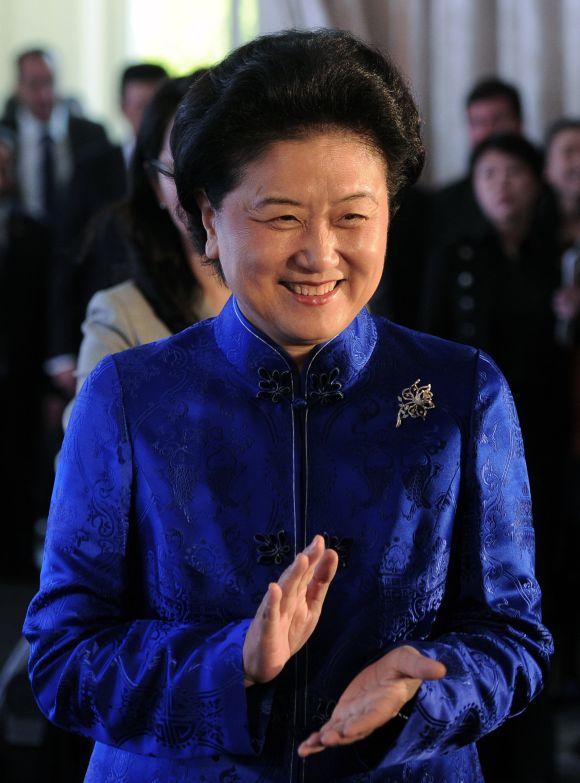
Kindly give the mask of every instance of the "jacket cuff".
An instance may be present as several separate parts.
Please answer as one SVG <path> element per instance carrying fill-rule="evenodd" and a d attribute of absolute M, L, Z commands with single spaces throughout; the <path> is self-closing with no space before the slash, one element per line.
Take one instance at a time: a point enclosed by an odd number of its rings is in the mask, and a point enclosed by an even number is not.
<path fill-rule="evenodd" d="M 273 684 L 262 685 L 258 684 L 246 688 L 244 684 L 243 651 L 244 642 L 251 620 L 246 620 L 233 625 L 216 650 L 216 665 L 218 669 L 225 668 L 224 674 L 227 683 L 223 699 L 224 719 L 224 746 L 230 753 L 244 755 L 258 755 L 262 751 L 271 713 L 275 688 Z"/>

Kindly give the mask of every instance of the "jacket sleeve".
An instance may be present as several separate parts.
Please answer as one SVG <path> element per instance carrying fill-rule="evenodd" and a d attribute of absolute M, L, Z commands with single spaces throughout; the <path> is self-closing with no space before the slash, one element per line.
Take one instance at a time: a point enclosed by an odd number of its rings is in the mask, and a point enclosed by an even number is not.
<path fill-rule="evenodd" d="M 133 466 L 131 445 L 124 415 L 121 387 L 113 357 L 108 357 L 97 366 L 80 391 L 63 444 L 51 504 L 40 587 L 28 610 L 23 631 L 31 646 L 29 670 L 33 691 L 43 714 L 56 725 L 134 753 L 181 758 L 225 752 L 252 755 L 260 752 L 270 703 L 269 691 L 247 694 L 243 684 L 242 647 L 250 620 L 242 620 L 218 628 L 161 620 L 140 601 L 136 527 L 132 503 Z"/>
<path fill-rule="evenodd" d="M 531 502 L 521 434 L 511 393 L 503 376 L 487 356 L 480 354 L 477 361 L 475 389 L 462 472 L 460 492 L 446 593 L 437 629 L 431 640 L 408 642 L 422 653 L 445 664 L 448 673 L 442 680 L 422 683 L 408 720 L 381 764 L 387 766 L 441 754 L 475 741 L 524 709 L 540 690 L 552 650 L 552 638 L 541 622 L 540 591 L 534 575 L 534 536 L 531 514 Z"/>

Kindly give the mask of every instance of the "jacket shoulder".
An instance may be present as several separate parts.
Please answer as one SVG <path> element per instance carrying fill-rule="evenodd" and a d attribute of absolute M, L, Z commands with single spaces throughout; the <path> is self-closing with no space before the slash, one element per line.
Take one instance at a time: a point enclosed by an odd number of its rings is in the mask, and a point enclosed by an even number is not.
<path fill-rule="evenodd" d="M 380 344 L 383 350 L 395 350 L 397 354 L 404 355 L 427 362 L 432 362 L 439 365 L 444 363 L 451 366 L 461 366 L 466 363 L 471 365 L 475 362 L 480 351 L 474 347 L 399 325 L 383 317 L 374 317 Z"/>
<path fill-rule="evenodd" d="M 381 379 L 379 383 L 386 388 L 393 389 L 399 394 L 417 381 L 422 385 L 429 384 L 436 399 L 461 417 L 469 417 L 474 402 L 480 353 L 478 349 L 401 326 L 382 318 L 376 318 L 378 341 L 377 365 Z"/>
<path fill-rule="evenodd" d="M 214 337 L 213 326 L 213 318 L 195 324 L 178 333 L 126 350 L 114 356 L 122 386 L 135 390 L 143 385 L 144 394 L 149 398 L 167 390 L 169 377 L 175 378 L 189 376 L 194 378 L 206 375 L 210 367 L 214 367 L 221 354 Z"/>

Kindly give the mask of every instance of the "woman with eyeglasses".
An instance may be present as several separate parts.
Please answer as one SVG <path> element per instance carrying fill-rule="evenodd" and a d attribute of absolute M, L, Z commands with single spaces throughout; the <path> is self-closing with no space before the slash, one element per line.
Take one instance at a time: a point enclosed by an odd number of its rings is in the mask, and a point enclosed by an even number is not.
<path fill-rule="evenodd" d="M 112 275 L 123 282 L 96 293 L 88 303 L 77 367 L 77 394 L 89 373 L 104 356 L 167 337 L 198 321 L 217 314 L 229 296 L 229 291 L 220 278 L 202 262 L 202 257 L 195 249 L 178 211 L 169 139 L 177 106 L 194 80 L 203 74 L 203 69 L 189 76 L 167 80 L 156 93 L 146 111 L 137 139 L 130 171 L 129 192 L 125 201 L 109 209 L 97 220 L 86 247 L 83 262 L 86 268 L 101 267 L 94 259 L 107 253 Z M 70 417 L 70 405 L 65 420 Z"/>

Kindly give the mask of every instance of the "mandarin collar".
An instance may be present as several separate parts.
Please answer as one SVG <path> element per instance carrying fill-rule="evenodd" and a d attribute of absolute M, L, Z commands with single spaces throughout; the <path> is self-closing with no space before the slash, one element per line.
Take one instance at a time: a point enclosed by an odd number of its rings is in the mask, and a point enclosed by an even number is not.
<path fill-rule="evenodd" d="M 326 404 L 339 401 L 362 373 L 374 350 L 377 340 L 376 327 L 367 309 L 363 309 L 345 329 L 333 338 L 316 346 L 307 357 L 300 373 L 288 354 L 269 337 L 246 319 L 233 295 L 214 321 L 215 336 L 219 347 L 230 364 L 234 366 L 248 387 L 254 391 L 256 397 L 270 399 L 273 403 L 306 401 Z"/>

